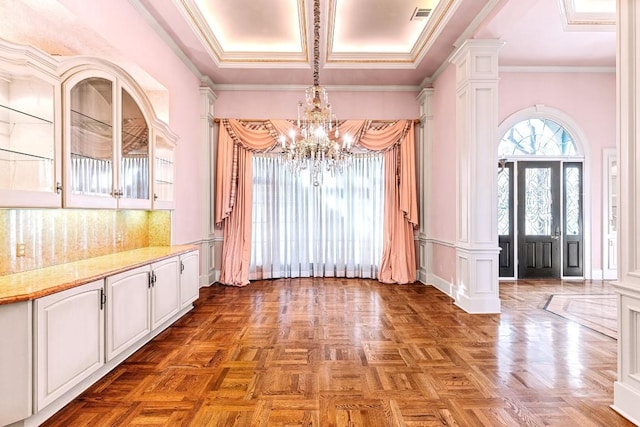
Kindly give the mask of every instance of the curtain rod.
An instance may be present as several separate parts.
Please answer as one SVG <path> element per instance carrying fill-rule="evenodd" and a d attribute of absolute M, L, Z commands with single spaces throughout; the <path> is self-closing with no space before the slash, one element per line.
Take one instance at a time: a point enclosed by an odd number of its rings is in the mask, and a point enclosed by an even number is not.
<path fill-rule="evenodd" d="M 403 119 L 382 119 L 378 120 L 374 119 L 371 119 L 371 122 L 376 123 L 390 123 L 395 122 Z M 247 122 L 260 122 L 265 121 L 271 119 L 266 119 L 262 118 L 264 119 L 238 119 L 236 120 Z M 213 119 L 215 123 L 219 123 L 224 118 L 215 118 Z M 420 124 L 420 119 L 413 119 L 413 123 L 416 124 Z M 283 119 L 285 120 L 292 121 L 296 122 L 296 119 Z M 365 120 L 363 119 L 355 119 L 358 120 Z"/>

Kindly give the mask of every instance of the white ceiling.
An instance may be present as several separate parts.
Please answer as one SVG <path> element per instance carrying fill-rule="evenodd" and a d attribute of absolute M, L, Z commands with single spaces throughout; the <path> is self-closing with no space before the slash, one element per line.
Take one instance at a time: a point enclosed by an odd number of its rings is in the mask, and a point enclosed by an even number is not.
<path fill-rule="evenodd" d="M 615 68 L 615 0 L 320 0 L 320 83 L 326 85 L 374 86 L 378 85 L 419 87 L 427 85 L 457 47 L 467 38 L 495 38 L 506 42 L 498 55 L 502 67 Z M 149 22 L 205 80 L 217 87 L 276 85 L 309 85 L 312 81 L 313 49 L 313 0 L 120 0 L 112 2 L 114 9 L 136 7 Z M 0 37 L 21 43 L 32 44 L 48 52 L 66 55 L 91 54 L 118 55 L 90 28 L 84 27 L 73 14 L 70 0 L 0 0 Z M 410 20 L 416 8 L 434 9 L 427 20 Z"/>

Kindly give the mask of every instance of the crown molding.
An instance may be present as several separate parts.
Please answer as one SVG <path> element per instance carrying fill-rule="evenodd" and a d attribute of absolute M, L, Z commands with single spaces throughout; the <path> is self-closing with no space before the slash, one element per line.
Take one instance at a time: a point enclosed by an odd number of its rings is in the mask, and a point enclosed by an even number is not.
<path fill-rule="evenodd" d="M 207 76 L 203 75 L 200 71 L 173 39 L 162 27 L 159 23 L 140 2 L 139 0 L 129 0 L 130 3 L 175 54 L 185 65 L 202 83 L 211 88 L 213 87 L 213 81 Z"/>
<path fill-rule="evenodd" d="M 329 85 L 322 85 L 328 90 L 334 92 L 418 92 L 422 89 L 416 85 L 337 85 L 333 86 Z M 309 86 L 307 85 L 285 85 L 243 84 L 217 84 L 211 88 L 216 91 L 276 91 L 280 92 L 293 91 L 302 92 Z"/>
<path fill-rule="evenodd" d="M 478 28 L 493 11 L 497 5 L 502 1 L 500 0 L 490 0 L 482 9 L 479 14 L 475 17 L 460 36 L 456 40 L 454 43 L 454 49 L 446 59 L 441 64 L 432 75 L 424 78 L 420 85 L 422 87 L 426 87 L 432 84 L 449 65 L 453 56 L 461 45 L 467 40 L 471 38 L 474 33 Z"/>
<path fill-rule="evenodd" d="M 599 66 L 499 66 L 499 72 L 508 73 L 615 73 L 616 71 L 615 66 L 611 67 Z"/>

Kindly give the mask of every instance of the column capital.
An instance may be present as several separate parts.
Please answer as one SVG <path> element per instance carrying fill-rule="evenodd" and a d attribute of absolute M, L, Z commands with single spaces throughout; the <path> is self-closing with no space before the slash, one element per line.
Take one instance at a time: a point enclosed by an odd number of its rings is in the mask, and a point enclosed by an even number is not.
<path fill-rule="evenodd" d="M 423 88 L 417 96 L 416 98 L 419 103 L 423 103 L 429 97 L 434 95 L 435 89 L 433 88 Z"/>
<path fill-rule="evenodd" d="M 497 79 L 499 74 L 498 65 L 498 52 L 505 42 L 493 39 L 487 40 L 470 40 L 465 41 L 450 58 L 450 62 L 456 66 L 456 81 L 459 83 L 470 80 L 474 80 Z"/>

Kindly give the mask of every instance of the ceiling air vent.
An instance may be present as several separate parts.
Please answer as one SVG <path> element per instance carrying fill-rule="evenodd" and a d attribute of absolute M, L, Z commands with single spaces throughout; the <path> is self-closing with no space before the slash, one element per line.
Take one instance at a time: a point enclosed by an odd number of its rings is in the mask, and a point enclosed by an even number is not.
<path fill-rule="evenodd" d="M 414 10 L 410 20 L 423 20 L 427 19 L 430 15 L 432 11 L 432 9 L 428 8 L 422 8 L 416 7 Z"/>

